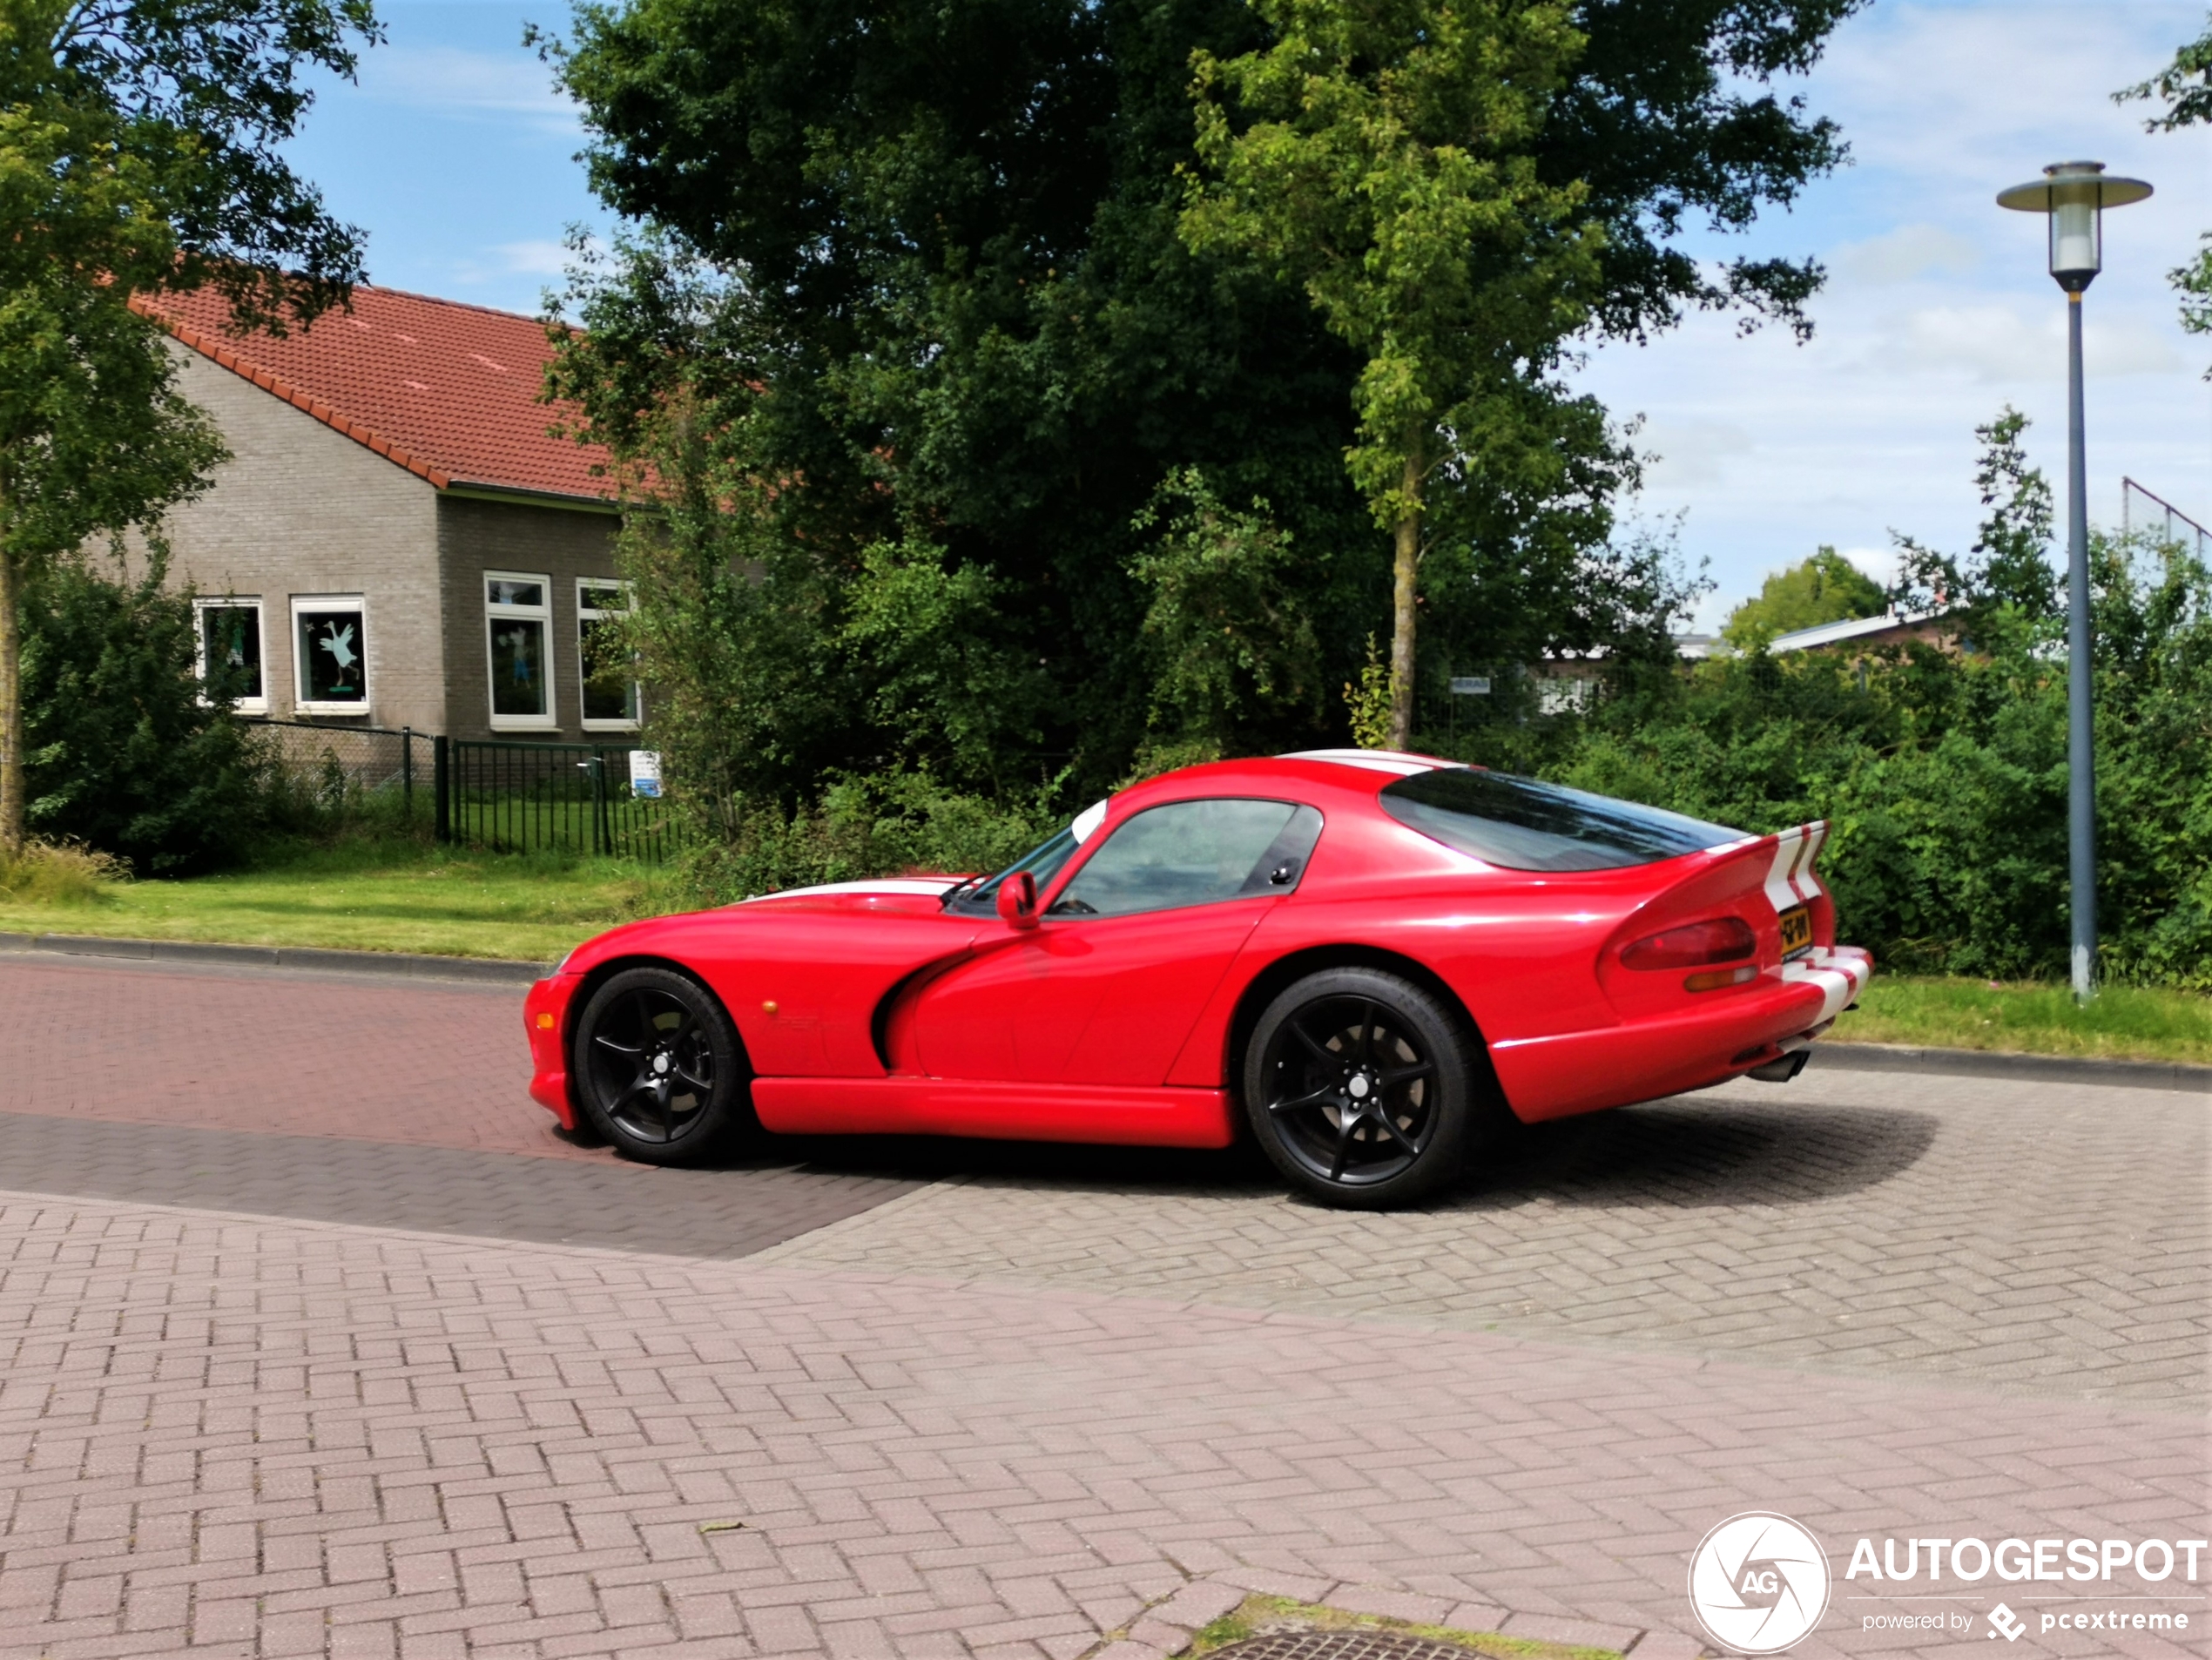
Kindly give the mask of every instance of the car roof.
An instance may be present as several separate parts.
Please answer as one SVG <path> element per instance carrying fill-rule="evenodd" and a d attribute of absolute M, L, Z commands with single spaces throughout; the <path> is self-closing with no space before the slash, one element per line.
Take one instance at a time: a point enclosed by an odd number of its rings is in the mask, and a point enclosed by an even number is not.
<path fill-rule="evenodd" d="M 1298 786 L 1371 798 L 1395 779 L 1465 764 L 1439 758 L 1401 752 L 1347 748 L 1318 750 L 1201 764 L 1147 779 L 1115 794 L 1113 813 L 1116 818 L 1154 802 L 1251 790 L 1263 793 Z"/>

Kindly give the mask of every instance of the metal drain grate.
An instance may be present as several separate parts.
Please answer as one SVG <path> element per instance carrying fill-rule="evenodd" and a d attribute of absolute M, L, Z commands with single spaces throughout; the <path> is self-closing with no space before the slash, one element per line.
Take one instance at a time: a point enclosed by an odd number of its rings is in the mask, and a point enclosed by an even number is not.
<path fill-rule="evenodd" d="M 1264 1633 L 1213 1650 L 1208 1660 L 1477 1660 L 1478 1651 L 1453 1643 L 1374 1630 L 1282 1630 Z"/>

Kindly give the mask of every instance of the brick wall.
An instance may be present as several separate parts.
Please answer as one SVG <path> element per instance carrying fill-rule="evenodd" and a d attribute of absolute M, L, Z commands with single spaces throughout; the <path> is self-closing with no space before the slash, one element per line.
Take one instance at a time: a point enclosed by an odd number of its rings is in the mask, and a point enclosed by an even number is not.
<path fill-rule="evenodd" d="M 450 623 L 444 647 L 448 698 L 447 731 L 455 736 L 576 741 L 585 737 L 616 739 L 621 734 L 596 731 L 587 735 L 582 725 L 577 584 L 580 577 L 611 577 L 615 573 L 613 545 L 620 521 L 613 513 L 531 506 L 445 495 L 437 503 L 439 557 L 443 576 L 443 604 Z M 550 634 L 554 726 L 495 732 L 490 714 L 484 575 L 490 570 L 548 578 L 552 613 Z"/>
<path fill-rule="evenodd" d="M 175 556 L 172 581 L 193 584 L 204 597 L 232 594 L 261 600 L 268 713 L 280 719 L 294 715 L 296 678 L 290 604 L 295 596 L 361 596 L 370 706 L 360 719 L 368 724 L 470 737 L 490 736 L 483 572 L 490 569 L 541 575 L 550 578 L 556 728 L 508 736 L 572 739 L 581 736 L 576 578 L 613 575 L 612 543 L 619 523 L 614 515 L 452 496 L 188 348 L 177 347 L 182 391 L 216 420 L 233 453 L 206 496 L 172 513 L 168 528 Z"/>
<path fill-rule="evenodd" d="M 292 714 L 295 685 L 290 603 L 293 596 L 362 596 L 369 723 L 440 731 L 446 707 L 441 670 L 442 603 L 435 557 L 436 490 L 423 481 L 186 348 L 173 347 L 181 364 L 180 390 L 214 418 L 233 455 L 206 496 L 172 513 L 168 528 L 175 554 L 174 581 L 194 583 L 204 596 L 255 596 L 263 602 L 265 667 L 272 716 Z"/>

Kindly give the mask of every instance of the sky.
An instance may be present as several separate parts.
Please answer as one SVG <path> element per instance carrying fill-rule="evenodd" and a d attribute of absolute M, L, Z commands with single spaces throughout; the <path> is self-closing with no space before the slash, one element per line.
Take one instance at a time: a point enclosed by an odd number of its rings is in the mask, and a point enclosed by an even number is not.
<path fill-rule="evenodd" d="M 2153 199 L 2105 217 L 2105 270 L 2086 298 L 2087 464 L 2092 520 L 2117 526 L 2124 476 L 2212 525 L 2212 337 L 2183 334 L 2166 275 L 2212 226 L 2212 129 L 2156 137 L 2142 131 L 2143 105 L 2114 106 L 2110 93 L 2149 74 L 2204 25 L 2203 0 L 2111 0 L 2095 7 L 2047 0 L 1878 0 L 1837 30 L 1820 65 L 1788 88 L 1841 125 L 1853 160 L 1741 237 L 1695 234 L 1686 245 L 1701 259 L 1813 254 L 1830 270 L 1807 346 L 1773 328 L 1743 339 L 1728 317 L 1697 316 L 1647 346 L 1609 344 L 1591 351 L 1575 377 L 1621 418 L 1642 417 L 1639 445 L 1656 456 L 1628 518 L 1676 531 L 1682 553 L 1716 584 L 1697 620 L 1710 628 L 1771 572 L 1831 544 L 1879 577 L 1892 573 L 1892 532 L 1964 552 L 1982 510 L 1972 486 L 1977 427 L 2011 405 L 2032 418 L 2027 447 L 2063 496 L 2065 475 L 2065 303 L 2046 270 L 2043 219 L 1997 209 L 1994 193 L 2061 159 L 2092 159 L 2155 185 Z M 559 30 L 568 16 L 560 0 L 388 3 L 388 44 L 366 55 L 358 84 L 327 86 L 290 154 L 341 217 L 366 229 L 374 282 L 526 313 L 559 280 L 569 227 L 609 230 L 576 159 L 582 131 L 544 65 L 521 42 L 526 21 Z"/>

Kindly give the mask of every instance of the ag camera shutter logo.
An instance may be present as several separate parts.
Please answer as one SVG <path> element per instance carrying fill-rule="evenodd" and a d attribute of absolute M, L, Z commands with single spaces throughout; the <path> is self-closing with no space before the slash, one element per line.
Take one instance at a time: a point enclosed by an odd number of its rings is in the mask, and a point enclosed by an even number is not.
<path fill-rule="evenodd" d="M 1720 1646 L 1747 1655 L 1770 1655 L 1785 1650 L 1812 1632 L 1824 1614 L 1830 1596 L 1831 1574 L 1825 1554 L 1810 1531 L 1791 1519 L 1774 1513 L 1751 1512 L 1732 1516 L 1709 1531 L 1692 1555 L 1689 1580 L 1689 1602 L 1705 1632 Z"/>

